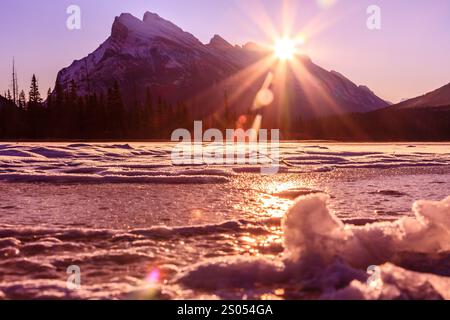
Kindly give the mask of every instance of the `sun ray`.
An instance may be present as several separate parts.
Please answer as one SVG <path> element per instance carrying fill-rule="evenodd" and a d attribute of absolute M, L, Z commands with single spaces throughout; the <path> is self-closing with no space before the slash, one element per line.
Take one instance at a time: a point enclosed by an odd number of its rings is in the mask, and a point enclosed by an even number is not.
<path fill-rule="evenodd" d="M 289 61 L 285 60 L 280 60 L 277 65 L 275 72 L 275 80 L 276 78 L 274 90 L 276 96 L 277 102 L 277 107 L 276 111 L 278 116 L 277 123 L 283 125 L 286 119 L 284 119 L 285 115 L 289 112 L 289 106 L 287 84 L 287 73 Z"/>
<path fill-rule="evenodd" d="M 288 87 L 293 85 L 292 80 L 297 81 L 304 92 L 305 98 L 310 101 L 309 105 L 321 105 L 326 104 L 334 112 L 338 112 L 339 106 L 331 96 L 326 84 L 315 77 L 304 65 L 301 55 L 305 53 L 306 42 L 341 19 L 342 15 L 337 15 L 334 9 L 331 16 L 331 10 L 323 10 L 297 33 L 293 32 L 295 21 L 295 3 L 291 0 L 283 0 L 281 4 L 281 24 L 278 29 L 264 6 L 258 2 L 251 2 L 251 6 L 246 2 L 237 2 L 245 15 L 249 17 L 249 21 L 256 25 L 272 43 L 259 43 L 262 53 L 266 52 L 268 54 L 244 69 L 212 86 L 199 94 L 195 97 L 203 97 L 212 101 L 211 97 L 217 96 L 218 88 L 224 88 L 229 91 L 227 97 L 229 105 L 235 105 L 238 100 L 253 110 L 257 110 L 270 104 L 275 101 L 273 113 L 277 115 L 272 121 L 276 121 L 278 116 L 278 123 L 289 123 L 287 116 L 293 107 L 290 102 L 293 94 Z M 216 98 L 212 119 L 220 123 L 225 104 L 221 104 Z M 274 78 L 270 90 L 259 89 L 254 85 L 259 81 L 263 82 L 269 75 Z M 254 93 L 253 104 L 249 100 L 249 93 Z M 245 113 L 243 104 L 238 111 Z M 311 112 L 321 115 L 318 110 L 311 110 Z M 260 105 L 259 101 L 265 102 Z"/>
<path fill-rule="evenodd" d="M 293 1 L 291 0 L 283 0 L 282 7 L 282 36 L 287 37 L 285 36 L 289 36 L 292 31 L 294 27 L 295 16 L 295 12 L 297 11 Z"/>
<path fill-rule="evenodd" d="M 321 105 L 325 104 L 331 109 L 331 113 L 338 114 L 342 111 L 339 106 L 336 102 L 330 95 L 327 90 L 326 86 L 319 82 L 319 81 L 305 66 L 301 60 L 297 59 L 292 59 L 290 62 L 293 73 L 310 103 L 313 105 Z M 358 126 L 354 123 L 342 119 L 348 129 L 352 131 L 355 134 L 359 134 L 360 137 L 363 133 L 364 134 Z M 315 113 L 315 116 L 323 116 L 323 114 Z M 316 110 L 310 110 L 314 113 Z"/>
<path fill-rule="evenodd" d="M 298 82 L 301 86 L 308 99 L 311 103 L 315 105 L 326 104 L 332 107 L 336 111 L 338 111 L 338 106 L 335 102 L 330 96 L 323 85 L 312 74 L 300 59 L 294 59 L 290 61 L 291 69 Z"/>
<path fill-rule="evenodd" d="M 346 7 L 345 9 L 340 9 L 341 11 L 337 8 L 333 10 L 323 10 L 317 15 L 313 18 L 298 32 L 292 37 L 295 39 L 302 39 L 307 40 L 316 37 L 324 31 L 330 28 L 334 25 L 339 21 L 343 20 L 345 17 L 350 15 L 355 12 L 355 8 Z"/>
<path fill-rule="evenodd" d="M 265 73 L 269 72 L 272 66 L 276 62 L 276 58 L 272 55 L 267 55 L 247 67 L 212 86 L 199 93 L 188 101 L 188 104 L 196 106 L 201 106 L 211 100 L 211 97 L 217 96 L 218 88 L 233 88 L 228 97 L 228 102 L 231 106 L 234 103 L 262 77 L 263 77 Z M 214 108 L 214 112 L 219 118 L 225 107 L 222 103 Z M 196 110 L 200 112 L 203 110 Z"/>
<path fill-rule="evenodd" d="M 237 5 L 241 7 L 242 12 L 255 24 L 256 24 L 259 29 L 264 32 L 268 39 L 272 39 L 276 38 L 279 34 L 272 20 L 263 6 L 259 2 L 251 1 L 236 1 Z"/>
<path fill-rule="evenodd" d="M 232 103 L 242 95 L 244 91 L 246 91 L 251 85 L 255 83 L 255 81 L 267 72 L 268 72 L 273 65 L 276 61 L 274 57 L 269 55 L 265 57 L 249 67 L 245 69 L 234 77 L 232 77 L 231 81 L 240 81 L 244 77 L 243 81 L 234 93 L 230 97 L 230 103 Z"/>

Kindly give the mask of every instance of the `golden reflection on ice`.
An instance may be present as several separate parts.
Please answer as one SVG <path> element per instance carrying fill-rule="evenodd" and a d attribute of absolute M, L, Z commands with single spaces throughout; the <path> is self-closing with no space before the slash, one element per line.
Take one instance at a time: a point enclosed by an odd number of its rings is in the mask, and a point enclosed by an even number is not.
<path fill-rule="evenodd" d="M 268 216 L 276 218 L 282 218 L 292 203 L 292 201 L 288 199 L 283 199 L 276 196 L 268 195 L 261 195 L 259 199 L 258 198 L 259 202 L 264 210 L 264 211 Z"/>
<path fill-rule="evenodd" d="M 297 182 L 287 181 L 289 182 L 275 182 L 268 185 L 266 189 L 268 194 L 274 194 L 289 190 L 293 189 L 299 186 Z"/>
<path fill-rule="evenodd" d="M 190 211 L 191 218 L 194 222 L 198 221 L 202 221 L 204 217 L 204 210 L 200 209 L 194 209 Z"/>
<path fill-rule="evenodd" d="M 259 235 L 249 234 L 239 237 L 234 243 L 235 252 L 240 255 L 256 256 L 275 256 L 279 255 L 282 251 L 282 237 L 281 228 L 279 227 L 273 230 L 274 233 L 269 235 Z"/>
<path fill-rule="evenodd" d="M 240 238 L 240 240 L 245 242 L 248 243 L 253 244 L 257 242 L 258 241 L 254 238 L 248 236 L 244 236 Z"/>
<path fill-rule="evenodd" d="M 283 234 L 281 226 L 281 222 L 283 217 L 292 205 L 295 198 L 295 194 L 304 192 L 307 193 L 314 187 L 313 181 L 307 180 L 298 181 L 280 180 L 275 181 L 269 179 L 261 181 L 252 181 L 246 180 L 244 184 L 240 186 L 249 190 L 253 190 L 246 198 L 244 204 L 239 204 L 235 209 L 251 213 L 257 224 L 261 221 L 261 226 L 267 231 L 260 234 L 251 232 L 240 235 L 232 241 L 235 254 L 241 255 L 258 256 L 277 256 L 283 253 Z M 289 196 L 283 196 L 284 193 L 289 194 Z"/>

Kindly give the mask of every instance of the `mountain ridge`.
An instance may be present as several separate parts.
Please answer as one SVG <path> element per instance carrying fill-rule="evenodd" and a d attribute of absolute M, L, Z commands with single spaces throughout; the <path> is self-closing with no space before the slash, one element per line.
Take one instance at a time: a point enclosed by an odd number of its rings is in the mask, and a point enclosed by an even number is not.
<path fill-rule="evenodd" d="M 449 83 L 439 88 L 421 95 L 414 98 L 408 99 L 392 106 L 394 108 L 402 109 L 415 108 L 440 107 L 446 107 L 450 106 L 450 83 Z"/>
<path fill-rule="evenodd" d="M 153 95 L 162 97 L 171 104 L 181 100 L 189 101 L 196 100 L 196 104 L 202 104 L 202 108 L 193 108 L 198 115 L 213 114 L 223 103 L 224 92 L 232 92 L 239 91 L 246 79 L 235 77 L 269 54 L 255 44 L 250 42 L 242 46 L 234 46 L 219 35 L 215 35 L 208 44 L 204 44 L 194 36 L 156 14 L 147 11 L 142 20 L 128 13 L 123 13 L 114 19 L 110 36 L 93 52 L 58 72 L 57 83 L 67 90 L 73 79 L 80 95 L 105 94 L 115 81 L 119 82 L 126 105 L 135 105 L 143 102 L 148 91 Z M 384 100 L 378 97 L 368 87 L 358 86 L 336 71 L 328 71 L 316 65 L 308 58 L 304 58 L 305 69 L 311 74 L 311 80 L 317 84 L 313 88 L 307 83 L 292 84 L 288 90 L 294 106 L 291 110 L 293 116 L 318 116 L 333 113 L 366 112 L 389 106 Z M 245 111 L 264 81 L 264 76 L 255 78 L 255 83 L 242 94 L 232 107 L 238 112 Z M 213 87 L 217 92 L 210 95 L 204 95 Z M 308 97 L 309 92 L 319 98 Z M 236 78 L 235 84 L 228 79 Z M 318 97 L 326 94 L 327 99 Z M 203 100 L 197 96 L 203 95 Z"/>

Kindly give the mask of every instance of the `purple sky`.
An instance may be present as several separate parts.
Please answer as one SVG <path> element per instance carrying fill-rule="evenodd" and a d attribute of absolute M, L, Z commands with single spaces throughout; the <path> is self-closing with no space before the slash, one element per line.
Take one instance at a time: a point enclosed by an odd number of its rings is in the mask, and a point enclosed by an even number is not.
<path fill-rule="evenodd" d="M 11 87 L 10 73 L 12 56 L 15 56 L 19 79 L 19 86 L 27 92 L 32 73 L 37 73 L 42 93 L 54 85 L 57 72 L 75 59 L 81 58 L 96 49 L 108 36 L 114 17 L 123 12 L 129 12 L 141 18 L 146 10 L 155 12 L 207 43 L 216 32 L 233 44 L 242 44 L 248 41 L 266 42 L 271 41 L 258 23 L 253 18 L 263 16 L 258 12 L 265 12 L 275 26 L 281 30 L 283 0 L 74 0 L 2 0 L 0 14 L 0 93 Z M 329 24 L 325 29 L 309 38 L 305 49 L 314 62 L 325 68 L 338 71 L 356 83 L 367 85 L 381 97 L 396 102 L 404 98 L 414 97 L 439 87 L 450 82 L 450 0 L 336 0 L 334 5 L 326 9 L 318 4 L 334 0 L 292 0 L 284 2 L 291 6 L 289 12 L 295 15 L 293 33 L 300 31 L 311 21 L 315 21 L 317 26 Z M 66 28 L 66 8 L 71 4 L 80 5 L 82 12 L 82 30 L 70 31 Z M 382 30 L 371 31 L 366 28 L 366 8 L 372 4 L 380 5 L 382 16 Z"/>

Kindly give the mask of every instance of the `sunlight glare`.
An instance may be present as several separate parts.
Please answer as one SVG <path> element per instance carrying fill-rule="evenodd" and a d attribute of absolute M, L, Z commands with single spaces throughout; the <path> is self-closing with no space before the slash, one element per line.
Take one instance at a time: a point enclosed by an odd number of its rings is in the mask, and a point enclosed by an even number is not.
<path fill-rule="evenodd" d="M 337 0 L 317 0 L 317 3 L 320 8 L 324 9 L 328 9 L 330 8 L 337 3 Z"/>
<path fill-rule="evenodd" d="M 275 56 L 281 60 L 291 60 L 294 56 L 296 52 L 296 44 L 292 39 L 286 37 L 276 41 L 275 48 Z"/>

